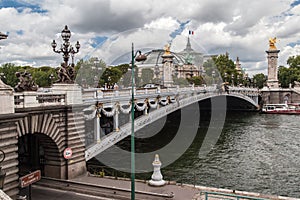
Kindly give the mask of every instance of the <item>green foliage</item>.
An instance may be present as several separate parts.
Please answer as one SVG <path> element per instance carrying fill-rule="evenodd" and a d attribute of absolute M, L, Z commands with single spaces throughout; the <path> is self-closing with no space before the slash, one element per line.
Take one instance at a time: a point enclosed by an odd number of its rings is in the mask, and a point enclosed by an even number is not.
<path fill-rule="evenodd" d="M 255 83 L 256 87 L 260 88 L 264 88 L 263 87 L 266 83 L 266 76 L 262 73 L 258 73 L 260 74 L 257 74 L 253 76 L 253 80 Z"/>
<path fill-rule="evenodd" d="M 9 63 L 5 63 L 7 64 L 3 64 L 0 68 L 0 73 L 3 73 L 4 77 L 2 77 L 2 81 L 6 84 L 11 86 L 14 87 L 17 85 L 18 81 L 18 80 L 15 74 L 18 71 L 20 71 L 21 67 L 18 67 L 13 64 Z"/>
<path fill-rule="evenodd" d="M 299 69 L 300 67 L 300 55 L 296 55 L 298 56 L 292 56 L 288 58 L 287 63 L 290 67 L 291 68 Z"/>
<path fill-rule="evenodd" d="M 146 83 L 151 83 L 153 82 L 154 74 L 153 70 L 149 69 L 142 69 L 142 73 L 141 78 L 142 80 L 141 85 L 148 84 Z"/>
<path fill-rule="evenodd" d="M 100 84 L 108 83 L 106 84 L 110 85 L 115 85 L 113 84 L 119 82 L 119 81 L 122 76 L 122 71 L 117 67 L 109 67 L 111 68 L 106 68 L 106 69 L 102 75 L 100 82 Z"/>
<path fill-rule="evenodd" d="M 1 78 L 6 84 L 11 86 L 14 87 L 17 85 L 19 81 L 15 74 L 17 73 L 15 72 L 23 72 L 27 71 L 28 72 L 32 75 L 33 79 L 35 82 L 39 87 L 49 87 L 51 86 L 51 82 L 50 75 L 53 74 L 55 79 L 56 73 L 54 68 L 49 67 L 45 66 L 38 68 L 36 68 L 28 66 L 22 66 L 24 67 L 18 66 L 13 65 L 15 64 L 8 63 L 3 65 L 0 68 L 0 72 L 4 74 L 5 78 Z"/>
<path fill-rule="evenodd" d="M 214 70 L 215 74 L 214 79 L 216 80 L 215 83 L 219 81 L 232 83 L 232 81 L 236 84 L 240 81 L 237 78 L 239 73 L 235 68 L 235 66 L 234 61 L 231 60 L 228 53 L 221 55 L 212 57 L 212 59 L 207 60 L 203 65 L 206 72 L 206 79 L 208 83 L 212 83 L 212 75 Z M 238 76 L 242 77 L 242 74 Z"/>
<path fill-rule="evenodd" d="M 38 86 L 41 87 L 50 87 L 53 81 L 57 79 L 56 74 L 56 72 L 54 68 L 48 67 L 41 67 L 39 68 L 34 68 L 30 70 L 33 72 L 31 72 L 33 79 Z M 51 73 L 54 77 L 52 81 L 51 79 Z"/>
<path fill-rule="evenodd" d="M 205 82 L 202 76 L 194 76 L 192 77 L 187 79 L 189 83 L 197 85 L 201 85 L 206 83 Z"/>
<path fill-rule="evenodd" d="M 91 59 L 85 60 L 85 61 L 81 59 L 75 66 L 76 76 L 76 83 L 79 83 L 77 84 L 82 85 L 92 87 L 98 86 L 98 82 L 101 78 L 101 77 L 104 72 L 106 68 L 106 65 L 104 61 L 102 60 L 98 61 L 97 58 L 93 57 L 89 58 Z"/>
<path fill-rule="evenodd" d="M 173 80 L 175 85 L 184 86 L 188 86 L 189 84 L 188 80 L 185 78 L 174 78 Z"/>

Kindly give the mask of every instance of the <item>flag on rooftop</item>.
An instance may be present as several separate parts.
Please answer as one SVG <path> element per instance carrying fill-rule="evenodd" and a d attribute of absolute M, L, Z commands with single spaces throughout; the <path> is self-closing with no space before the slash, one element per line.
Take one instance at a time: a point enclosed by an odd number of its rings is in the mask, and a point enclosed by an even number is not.
<path fill-rule="evenodd" d="M 189 35 L 194 35 L 194 31 L 190 30 L 189 31 Z"/>

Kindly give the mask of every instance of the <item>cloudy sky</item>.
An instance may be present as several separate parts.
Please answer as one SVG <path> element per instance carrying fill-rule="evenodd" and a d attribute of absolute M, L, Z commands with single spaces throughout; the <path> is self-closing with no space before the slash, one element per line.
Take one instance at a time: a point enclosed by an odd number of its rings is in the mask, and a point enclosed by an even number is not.
<path fill-rule="evenodd" d="M 238 55 L 243 66 L 250 75 L 267 72 L 266 54 L 265 52 L 268 48 L 268 38 L 277 36 L 277 40 L 276 47 L 281 50 L 279 56 L 279 65 L 285 65 L 288 57 L 294 55 L 300 55 L 300 0 L 254 0 L 250 1 L 242 0 L 190 0 L 186 1 L 178 0 L 149 0 L 145 1 L 121 0 L 20 0 L 13 1 L 6 0 L 0 0 L 0 31 L 9 35 L 7 39 L 0 41 L 0 64 L 9 62 L 21 65 L 39 66 L 43 65 L 57 67 L 62 60 L 62 56 L 52 51 L 51 43 L 54 38 L 60 47 L 61 42 L 60 33 L 66 24 L 72 32 L 71 42 L 74 46 L 76 40 L 80 41 L 81 47 L 80 52 L 75 56 L 76 60 L 93 56 L 99 57 L 109 63 L 118 57 L 130 52 L 133 41 L 137 48 L 163 48 L 167 42 L 172 42 L 171 51 L 180 51 L 184 49 L 188 35 L 188 30 L 194 30 L 194 35 L 190 36 L 193 49 L 206 54 L 223 54 L 227 52 L 234 61 Z"/>

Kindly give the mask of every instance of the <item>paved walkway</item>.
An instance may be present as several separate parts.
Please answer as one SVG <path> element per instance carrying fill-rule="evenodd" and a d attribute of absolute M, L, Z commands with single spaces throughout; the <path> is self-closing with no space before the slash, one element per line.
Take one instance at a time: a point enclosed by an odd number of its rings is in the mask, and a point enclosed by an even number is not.
<path fill-rule="evenodd" d="M 207 187 L 201 186 L 196 186 L 183 184 L 183 185 L 172 183 L 167 184 L 161 187 L 157 187 L 149 186 L 147 182 L 143 181 L 136 180 L 135 187 L 135 191 L 141 191 L 154 193 L 165 194 L 169 194 L 173 193 L 174 195 L 173 200 L 197 200 L 204 199 L 204 195 L 200 195 L 200 191 L 220 192 L 223 193 L 235 194 L 245 196 L 250 196 L 258 198 L 289 200 L 296 200 L 296 198 L 282 197 L 277 196 L 263 195 L 258 193 L 254 193 L 239 191 L 234 191 L 226 189 L 214 188 Z M 115 187 L 125 189 L 129 189 L 130 191 L 131 184 L 130 180 L 121 178 L 115 179 L 116 178 L 105 177 L 103 178 L 92 175 L 87 175 L 71 180 L 74 181 L 95 184 L 104 186 Z"/>

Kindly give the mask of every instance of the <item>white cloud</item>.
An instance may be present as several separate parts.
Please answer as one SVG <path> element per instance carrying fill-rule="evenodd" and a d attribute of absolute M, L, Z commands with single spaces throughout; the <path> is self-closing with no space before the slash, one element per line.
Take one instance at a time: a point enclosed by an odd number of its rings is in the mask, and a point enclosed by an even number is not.
<path fill-rule="evenodd" d="M 62 60 L 61 56 L 52 52 L 51 43 L 54 38 L 60 46 L 62 40 L 56 36 L 67 24 L 72 32 L 71 45 L 79 40 L 81 44 L 80 53 L 76 54 L 76 59 L 83 58 L 95 53 L 100 53 L 103 58 L 114 54 L 121 55 L 125 52 L 130 50 L 131 44 L 134 40 L 137 47 L 148 45 L 162 48 L 169 39 L 169 34 L 180 27 L 179 22 L 185 22 L 191 20 L 182 33 L 173 40 L 172 49 L 180 51 L 186 43 L 187 30 L 194 30 L 196 34 L 190 38 L 193 48 L 204 53 L 213 54 L 229 52 L 232 60 L 239 56 L 242 64 L 252 72 L 261 72 L 266 65 L 266 55 L 265 51 L 268 47 L 268 38 L 276 36 L 280 39 L 276 45 L 281 51 L 279 61 L 284 66 L 289 55 L 299 54 L 299 45 L 288 46 L 288 44 L 299 42 L 300 30 L 298 23 L 300 19 L 299 12 L 300 6 L 290 7 L 291 1 L 272 0 L 258 1 L 246 1 L 238 0 L 233 2 L 228 0 L 191 0 L 187 2 L 176 0 L 167 0 L 163 1 L 155 0 L 148 1 L 118 0 L 88 0 L 84 1 L 78 0 L 60 0 L 56 1 L 48 0 L 37 1 L 33 0 L 18 1 L 29 7 L 21 11 L 15 8 L 0 8 L 0 22 L 1 32 L 9 32 L 8 40 L 1 40 L 0 63 L 12 62 L 26 64 L 57 66 Z M 118 43 L 108 47 L 104 45 L 98 49 L 94 49 L 91 45 L 91 40 L 97 36 L 113 36 L 118 36 Z M 41 10 L 47 12 L 35 12 L 29 4 L 39 5 Z M 109 47 L 109 52 L 104 50 Z"/>

